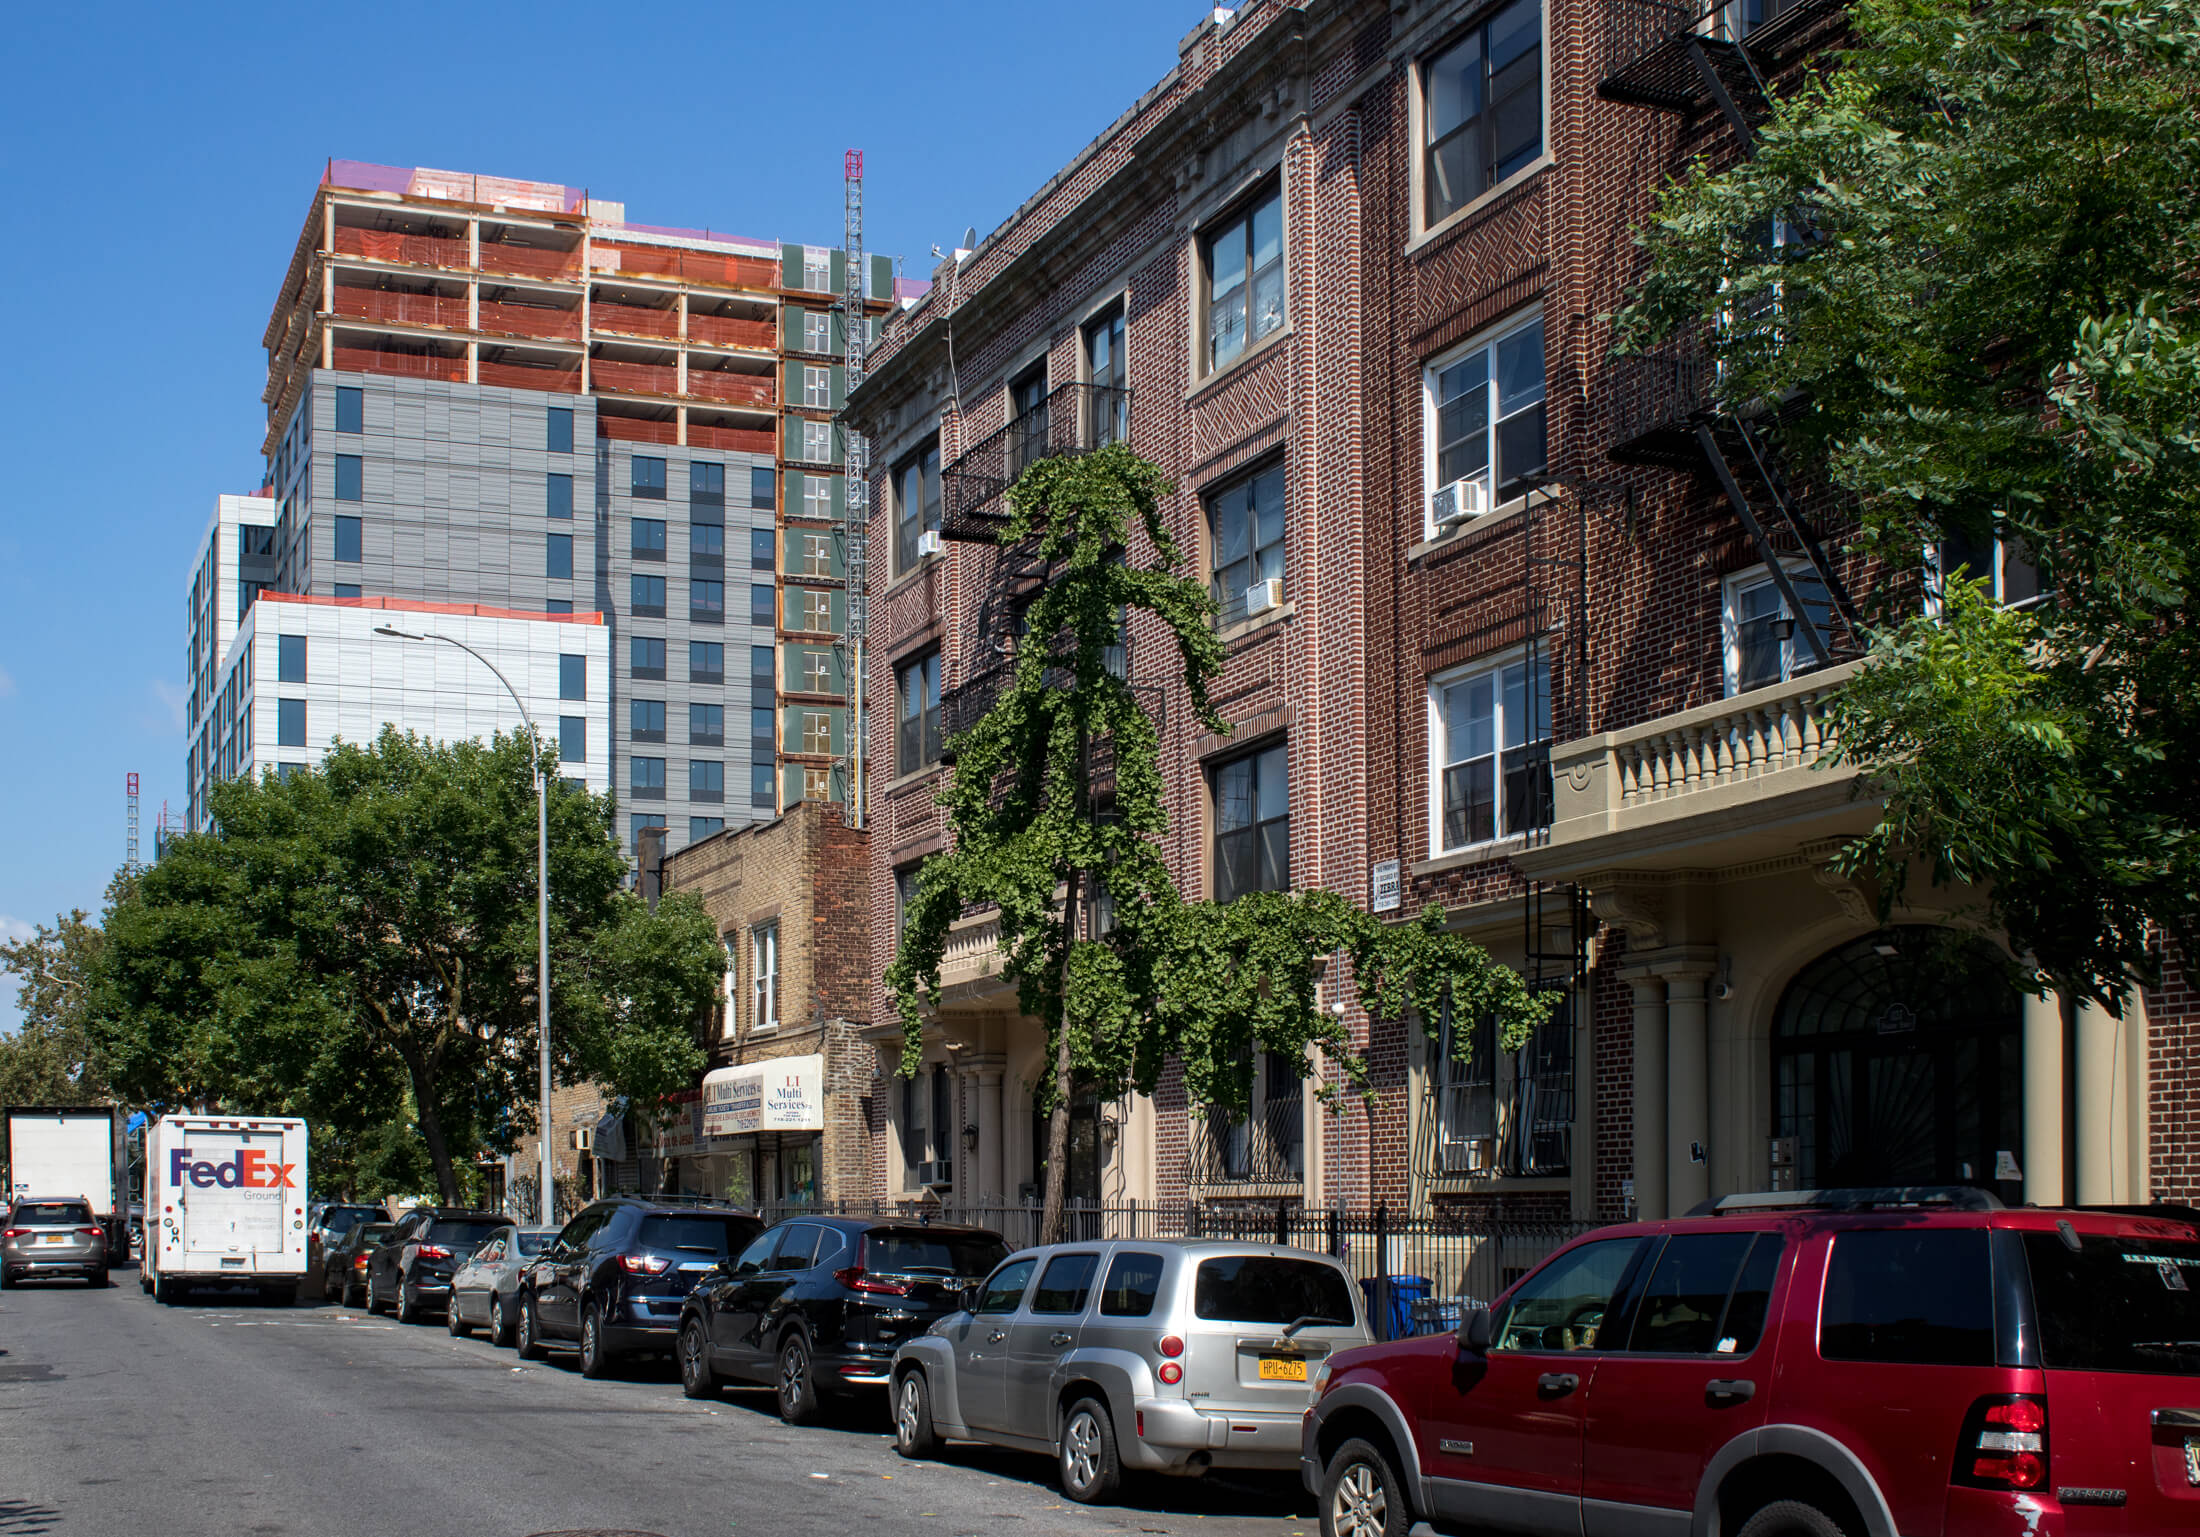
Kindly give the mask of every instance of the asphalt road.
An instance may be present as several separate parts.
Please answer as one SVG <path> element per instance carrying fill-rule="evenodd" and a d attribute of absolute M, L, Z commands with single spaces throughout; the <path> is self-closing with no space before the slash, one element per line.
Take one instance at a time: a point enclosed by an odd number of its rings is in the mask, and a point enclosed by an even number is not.
<path fill-rule="evenodd" d="M 451 1340 L 440 1323 L 409 1327 L 325 1306 L 275 1309 L 210 1292 L 179 1306 L 158 1306 L 121 1270 L 109 1291 L 58 1282 L 0 1289 L 0 1537 L 51 1533 L 143 1537 L 524 1537 L 553 1532 L 638 1532 L 673 1537 L 775 1537 L 779 1534 L 1075 1537 L 1317 1537 L 1311 1502 L 1288 1477 L 1130 1481 L 1122 1504 L 1087 1509 L 1060 1497 L 1047 1459 L 957 1445 L 938 1463 L 908 1463 L 894 1455 L 883 1412 L 799 1431 L 780 1424 L 766 1395 L 734 1394 L 715 1404 L 686 1401 L 668 1364 L 643 1363 L 616 1380 L 586 1381 L 569 1354 L 532 1366 L 477 1339 Z"/>

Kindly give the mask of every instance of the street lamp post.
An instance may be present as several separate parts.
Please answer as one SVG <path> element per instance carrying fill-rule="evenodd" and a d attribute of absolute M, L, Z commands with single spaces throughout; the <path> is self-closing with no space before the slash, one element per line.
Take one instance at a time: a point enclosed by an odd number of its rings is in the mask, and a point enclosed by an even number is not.
<path fill-rule="evenodd" d="M 486 666 L 510 694 L 527 728 L 538 809 L 538 1082 L 539 1158 L 537 1223 L 546 1224 L 554 1221 L 551 1087 L 552 1079 L 548 928 L 547 777 L 541 764 L 539 735 L 523 700 L 496 664 L 470 646 L 450 636 L 434 632 L 410 633 L 388 625 L 376 627 L 375 634 L 401 639 L 442 641 L 458 647 Z"/>

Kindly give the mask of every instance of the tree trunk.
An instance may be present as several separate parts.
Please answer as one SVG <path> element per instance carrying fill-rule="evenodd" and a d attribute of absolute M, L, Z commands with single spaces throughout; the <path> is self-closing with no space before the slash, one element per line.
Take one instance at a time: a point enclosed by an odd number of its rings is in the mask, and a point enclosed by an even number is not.
<path fill-rule="evenodd" d="M 1071 950 L 1076 941 L 1079 874 L 1074 868 L 1068 874 L 1064 919 L 1065 933 L 1058 985 L 1060 1008 L 1054 1066 L 1054 1101 L 1049 1121 L 1046 1180 L 1038 1241 L 1044 1245 L 1063 1241 L 1068 1146 L 1073 1082 L 1073 1064 L 1068 1025 L 1068 996 Z"/>
<path fill-rule="evenodd" d="M 404 1054 L 413 1090 L 420 1131 L 427 1144 L 435 1172 L 441 1204 L 449 1206 L 459 1205 L 460 1195 L 447 1141 L 436 1106 L 434 1073 L 428 1062 L 410 1050 Z"/>

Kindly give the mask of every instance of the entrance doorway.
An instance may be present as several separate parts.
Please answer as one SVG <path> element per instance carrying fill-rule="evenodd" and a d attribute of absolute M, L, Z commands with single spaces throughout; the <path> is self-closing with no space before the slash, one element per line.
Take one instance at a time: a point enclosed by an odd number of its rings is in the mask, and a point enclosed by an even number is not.
<path fill-rule="evenodd" d="M 1791 1140 L 1795 1189 L 1918 1184 L 1964 1184 L 1992 1188 L 2011 1201 L 2021 1198 L 2021 1182 L 2011 1177 L 2022 1142 L 2022 1013 L 2010 963 L 1994 946 L 1977 938 L 1930 926 L 1900 926 L 1867 935 L 1810 963 L 1793 979 L 1778 1005 L 1772 1035 L 1773 1137 Z"/>

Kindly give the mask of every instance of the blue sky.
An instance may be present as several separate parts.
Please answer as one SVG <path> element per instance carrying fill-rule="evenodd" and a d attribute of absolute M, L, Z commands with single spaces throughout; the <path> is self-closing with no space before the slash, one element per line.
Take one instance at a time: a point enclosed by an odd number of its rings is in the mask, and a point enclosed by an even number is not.
<path fill-rule="evenodd" d="M 125 849 L 125 773 L 141 773 L 145 852 L 163 802 L 182 806 L 186 570 L 217 493 L 258 485 L 265 359 L 258 343 L 318 177 L 329 156 L 559 181 L 626 203 L 630 219 L 825 244 L 841 238 L 843 150 L 866 150 L 866 244 L 921 276 L 968 224 L 986 233 L 1164 72 L 1206 7 L 1183 0 L 1116 0 L 1106 7 L 965 0 L 939 5 L 500 5 L 285 6 L 27 6 L 10 24 L 12 71 L 0 114 L 0 290 L 10 295 L 10 366 L 0 372 L 0 441 L 13 485 L 0 498 L 0 933 L 12 936 L 75 905 L 94 910 Z M 0 1030 L 15 1023 L 13 979 L 0 986 Z"/>

